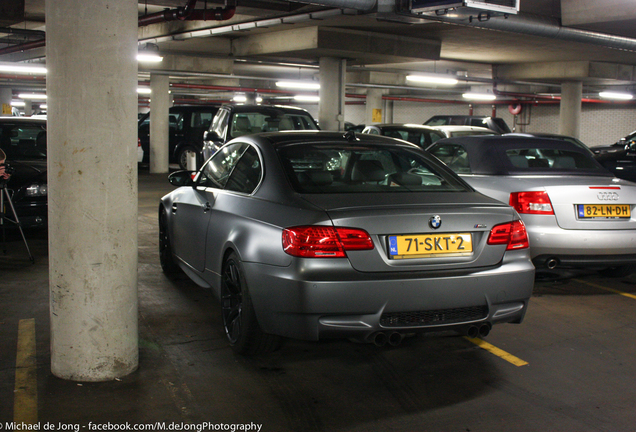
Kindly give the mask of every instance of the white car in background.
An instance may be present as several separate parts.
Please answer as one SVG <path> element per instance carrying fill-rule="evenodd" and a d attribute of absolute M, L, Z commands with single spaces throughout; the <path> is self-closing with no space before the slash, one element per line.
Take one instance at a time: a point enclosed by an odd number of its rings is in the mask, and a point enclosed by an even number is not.
<path fill-rule="evenodd" d="M 465 136 L 480 135 L 500 135 L 499 133 L 487 128 L 483 127 L 463 125 L 440 125 L 436 126 L 430 126 L 438 131 L 443 133 L 446 138 Z"/>

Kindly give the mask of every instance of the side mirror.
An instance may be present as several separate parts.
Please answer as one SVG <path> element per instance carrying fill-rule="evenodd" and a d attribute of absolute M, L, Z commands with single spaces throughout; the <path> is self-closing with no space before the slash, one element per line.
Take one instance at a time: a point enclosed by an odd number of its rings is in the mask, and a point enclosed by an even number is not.
<path fill-rule="evenodd" d="M 208 130 L 204 132 L 203 136 L 203 140 L 206 141 L 211 141 L 218 142 L 222 141 L 222 138 L 214 131 Z"/>
<path fill-rule="evenodd" d="M 168 177 L 168 182 L 174 186 L 180 187 L 185 186 L 194 186 L 193 176 L 197 173 L 195 171 L 191 171 L 181 170 L 183 171 L 178 171 L 171 173 Z"/>

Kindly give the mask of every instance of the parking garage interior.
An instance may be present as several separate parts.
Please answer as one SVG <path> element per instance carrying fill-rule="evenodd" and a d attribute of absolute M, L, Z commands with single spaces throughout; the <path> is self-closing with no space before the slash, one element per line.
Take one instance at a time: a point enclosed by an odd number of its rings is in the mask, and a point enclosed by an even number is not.
<path fill-rule="evenodd" d="M 629 1 L 557 0 L 494 2 L 456 1 L 451 6 L 426 8 L 425 2 L 377 0 L 270 1 L 55 1 L 26 0 L 0 3 L 0 65 L 46 66 L 46 74 L 30 71 L 0 72 L 0 101 L 7 116 L 16 101 L 25 116 L 47 113 L 49 229 L 26 232 L 26 239 L 9 230 L 0 252 L 0 375 L 0 430 L 122 430 L 127 427 L 178 430 L 358 431 L 491 431 L 495 430 L 630 431 L 636 422 L 634 349 L 636 277 L 604 278 L 592 270 L 552 277 L 537 277 L 528 313 L 521 325 L 503 325 L 485 339 L 441 335 L 409 337 L 398 347 L 360 344 L 345 340 L 310 342 L 288 340 L 278 352 L 252 358 L 235 355 L 226 343 L 218 300 L 185 277 L 169 278 L 162 274 L 158 254 L 157 206 L 161 197 L 175 188 L 168 183 L 168 111 L 170 106 L 231 103 L 238 95 L 253 103 L 295 105 L 309 110 L 323 129 L 344 131 L 346 124 L 419 123 L 436 114 L 467 114 L 501 117 L 518 132 L 548 132 L 575 136 L 591 147 L 611 144 L 634 129 L 634 102 L 604 98 L 600 93 L 634 93 L 636 56 L 635 10 Z M 150 110 L 150 164 L 137 165 L 137 117 Z M 300 92 L 276 85 L 281 80 L 320 83 L 320 89 Z M 456 84 L 416 84 L 410 75 L 452 77 Z M 138 63 L 135 55 L 148 49 L 163 56 L 161 63 Z M 487 94 L 489 101 L 466 99 L 469 93 Z M 46 94 L 46 108 L 29 95 Z M 293 98 L 300 94 L 319 98 L 306 103 Z M 137 90 L 151 89 L 151 97 Z"/>

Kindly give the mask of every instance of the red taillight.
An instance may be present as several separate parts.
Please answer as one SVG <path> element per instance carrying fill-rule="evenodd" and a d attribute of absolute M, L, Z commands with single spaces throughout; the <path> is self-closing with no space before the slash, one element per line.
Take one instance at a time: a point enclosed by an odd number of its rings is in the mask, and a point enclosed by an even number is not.
<path fill-rule="evenodd" d="M 138 137 L 138 147 L 141 147 L 140 137 L 139 139 Z"/>
<path fill-rule="evenodd" d="M 528 192 L 514 192 L 510 194 L 509 204 L 520 214 L 537 214 L 554 215 L 554 213 L 552 205 L 548 195 L 545 191 L 530 191 Z"/>
<path fill-rule="evenodd" d="M 300 226 L 282 230 L 282 240 L 284 251 L 290 255 L 301 257 L 316 258 L 323 257 L 327 258 L 340 257 L 345 257 L 345 251 L 352 250 L 370 250 L 374 248 L 372 240 L 368 233 L 362 229 L 344 228 L 340 228 L 317 226 Z"/>
<path fill-rule="evenodd" d="M 518 220 L 513 222 L 497 225 L 492 228 L 487 243 L 490 245 L 496 245 L 507 244 L 506 250 L 514 250 L 528 248 L 529 246 L 529 242 L 525 226 L 522 221 Z"/>

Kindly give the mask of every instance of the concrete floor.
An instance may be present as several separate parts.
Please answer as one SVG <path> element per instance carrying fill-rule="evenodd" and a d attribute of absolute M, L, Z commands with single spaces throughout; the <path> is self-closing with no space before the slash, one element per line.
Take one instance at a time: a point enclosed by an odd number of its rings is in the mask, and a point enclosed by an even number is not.
<path fill-rule="evenodd" d="M 225 341 L 218 302 L 207 292 L 185 278 L 170 281 L 161 272 L 158 260 L 156 211 L 159 197 L 171 189 L 164 175 L 151 175 L 141 170 L 139 193 L 139 334 L 140 362 L 138 371 L 116 382 L 80 383 L 61 380 L 50 373 L 48 298 L 48 270 L 46 233 L 26 233 L 36 262 L 31 265 L 20 237 L 9 236 L 6 255 L 0 252 L 0 430 L 7 430 L 14 419 L 14 406 L 18 321 L 35 318 L 37 358 L 37 417 L 42 431 L 48 422 L 51 430 L 96 430 L 96 424 L 115 431 L 127 423 L 131 427 L 165 422 L 165 430 L 245 430 L 247 426 L 265 431 L 425 431 L 429 432 L 526 431 L 635 431 L 636 419 L 636 276 L 620 279 L 602 279 L 591 273 L 561 282 L 538 282 L 524 324 L 496 326 L 485 340 L 498 350 L 493 353 L 462 337 L 414 337 L 396 348 L 356 344 L 348 341 L 308 342 L 288 341 L 280 351 L 256 359 L 235 356 Z M 517 367 L 516 360 L 528 363 Z"/>

